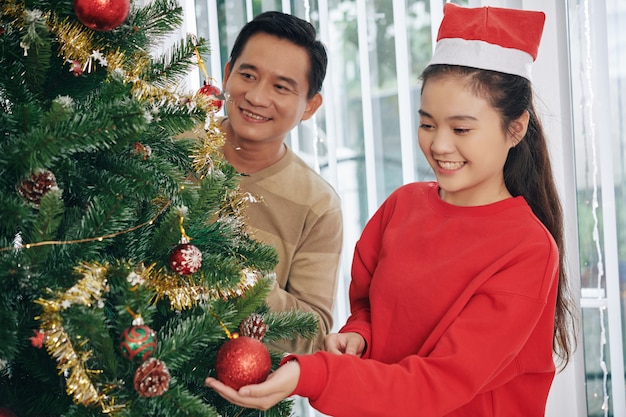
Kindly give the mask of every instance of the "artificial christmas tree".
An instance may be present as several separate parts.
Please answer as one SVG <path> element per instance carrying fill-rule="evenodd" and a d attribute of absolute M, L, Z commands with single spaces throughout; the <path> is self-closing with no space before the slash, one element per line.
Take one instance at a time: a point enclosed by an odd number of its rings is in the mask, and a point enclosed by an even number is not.
<path fill-rule="evenodd" d="M 258 411 L 242 409 L 226 403 L 202 384 L 207 375 L 214 375 L 217 352 L 244 323 L 262 323 L 264 341 L 312 334 L 316 328 L 315 317 L 305 313 L 270 313 L 264 304 L 277 260 L 275 250 L 254 240 L 247 232 L 242 209 L 251 200 L 238 190 L 238 174 L 221 158 L 222 135 L 215 124 L 214 113 L 218 108 L 215 94 L 180 91 L 180 80 L 208 49 L 206 42 L 188 35 L 163 56 L 153 56 L 148 53 L 182 23 L 182 10 L 174 0 L 158 0 L 141 7 L 132 4 L 123 22 L 83 0 L 78 11 L 72 0 L 7 0 L 0 5 L 0 328 L 0 409 L 17 416 L 232 416 L 258 415 Z M 270 416 L 290 415 L 291 404 L 285 401 L 265 413 Z M 176 139 L 181 133 L 200 126 L 196 139 Z M 283 352 L 271 352 L 272 366 L 276 366 Z"/>

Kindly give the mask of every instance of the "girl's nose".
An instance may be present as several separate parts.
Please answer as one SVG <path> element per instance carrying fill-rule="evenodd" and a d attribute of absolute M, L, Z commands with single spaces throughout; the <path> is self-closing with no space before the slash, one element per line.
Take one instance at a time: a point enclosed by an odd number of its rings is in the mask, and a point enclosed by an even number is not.
<path fill-rule="evenodd" d="M 436 130 L 436 131 L 432 133 L 432 140 L 430 148 L 433 153 L 440 154 L 444 154 L 453 152 L 455 148 L 454 145 L 454 141 L 451 135 L 446 132 L 440 130 Z"/>

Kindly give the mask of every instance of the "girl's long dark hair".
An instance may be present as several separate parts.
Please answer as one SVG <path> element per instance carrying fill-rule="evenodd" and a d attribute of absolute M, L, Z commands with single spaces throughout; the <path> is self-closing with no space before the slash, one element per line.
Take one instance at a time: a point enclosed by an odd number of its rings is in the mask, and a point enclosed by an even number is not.
<path fill-rule="evenodd" d="M 508 130 L 511 122 L 523 115 L 524 111 L 529 111 L 529 122 L 526 134 L 521 142 L 510 150 L 504 168 L 504 179 L 506 187 L 513 196 L 523 196 L 537 217 L 545 226 L 554 238 L 559 250 L 559 284 L 556 305 L 553 345 L 553 351 L 560 360 L 561 369 L 565 367 L 571 358 L 576 345 L 576 330 L 578 321 L 567 278 L 564 256 L 565 251 L 564 240 L 563 212 L 553 175 L 547 143 L 542 126 L 535 109 L 531 82 L 525 78 L 515 75 L 467 67 L 450 65 L 431 65 L 425 69 L 421 77 L 424 83 L 431 78 L 443 76 L 461 77 L 478 96 L 486 99 L 501 114 L 503 128 Z"/>

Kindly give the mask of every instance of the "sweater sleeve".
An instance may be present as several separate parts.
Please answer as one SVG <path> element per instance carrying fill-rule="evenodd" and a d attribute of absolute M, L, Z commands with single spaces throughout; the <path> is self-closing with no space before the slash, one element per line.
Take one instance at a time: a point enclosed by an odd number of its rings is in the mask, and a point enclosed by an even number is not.
<path fill-rule="evenodd" d="M 241 184 L 245 191 L 260 197 L 257 203 L 249 205 L 246 210 L 252 235 L 259 240 L 276 247 L 280 260 L 275 268 L 276 283 L 268 295 L 267 304 L 271 311 L 299 311 L 315 314 L 319 324 L 317 334 L 311 339 L 300 336 L 289 340 L 279 340 L 268 344 L 282 352 L 307 353 L 320 349 L 323 338 L 333 326 L 332 316 L 343 241 L 341 201 L 335 189 L 288 148 L 285 156 L 274 165 L 243 179 Z"/>
<path fill-rule="evenodd" d="M 271 309 L 277 311 L 285 311 L 296 310 L 315 313 L 318 318 L 319 332 L 311 339 L 300 337 L 290 340 L 273 342 L 273 347 L 289 352 L 308 353 L 320 349 L 325 335 L 329 333 L 333 323 L 332 314 L 342 247 L 342 215 L 339 207 L 327 211 L 315 221 L 314 225 L 310 226 L 310 232 L 304 237 L 295 253 L 289 268 L 289 276 L 285 288 L 275 285 L 267 298 L 267 302 Z"/>
<path fill-rule="evenodd" d="M 420 351 L 408 356 L 396 363 L 384 363 L 378 360 L 358 358 L 351 355 L 333 355 L 323 351 L 307 356 L 295 356 L 301 367 L 301 376 L 294 394 L 309 398 L 313 407 L 326 414 L 337 416 L 373 416 L 390 415 L 424 417 L 442 416 L 464 406 L 479 394 L 501 387 L 523 373 L 550 373 L 554 371 L 551 353 L 556 291 L 558 256 L 555 246 L 547 249 L 544 245 L 537 250 L 526 251 L 516 264 L 496 273 L 479 288 L 470 289 L 474 294 L 460 311 L 450 311 L 449 325 L 439 331 L 433 332 Z M 520 288 L 519 280 L 526 280 Z"/>

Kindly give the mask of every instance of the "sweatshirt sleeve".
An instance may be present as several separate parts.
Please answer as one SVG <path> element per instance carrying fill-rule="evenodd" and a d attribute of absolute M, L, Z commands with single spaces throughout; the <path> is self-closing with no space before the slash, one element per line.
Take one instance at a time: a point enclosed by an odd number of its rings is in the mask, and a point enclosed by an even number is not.
<path fill-rule="evenodd" d="M 465 405 L 479 394 L 498 388 L 524 373 L 550 373 L 554 371 L 551 348 L 554 320 L 554 305 L 557 289 L 558 252 L 554 246 L 547 250 L 530 251 L 510 268 L 497 272 L 482 286 L 473 290 L 474 294 L 461 311 L 450 312 L 454 317 L 449 326 L 432 336 L 420 351 L 408 356 L 396 363 L 387 363 L 377 360 L 360 358 L 350 355 L 334 355 L 324 352 L 306 356 L 293 356 L 301 365 L 301 377 L 293 394 L 309 398 L 311 405 L 323 413 L 336 416 L 379 416 L 384 415 L 424 417 L 443 416 Z M 356 326 L 367 319 L 366 308 L 357 303 L 357 316 L 345 327 Z"/>
<path fill-rule="evenodd" d="M 363 353 L 362 358 L 368 358 L 370 353 L 368 347 L 371 343 L 370 289 L 370 285 L 380 249 L 380 241 L 381 231 L 384 227 L 385 213 L 386 207 L 391 204 L 391 198 L 382 205 L 367 223 L 355 247 L 352 264 L 349 294 L 351 313 L 344 326 L 340 329 L 340 333 L 356 332 L 364 338 L 367 350 Z"/>

